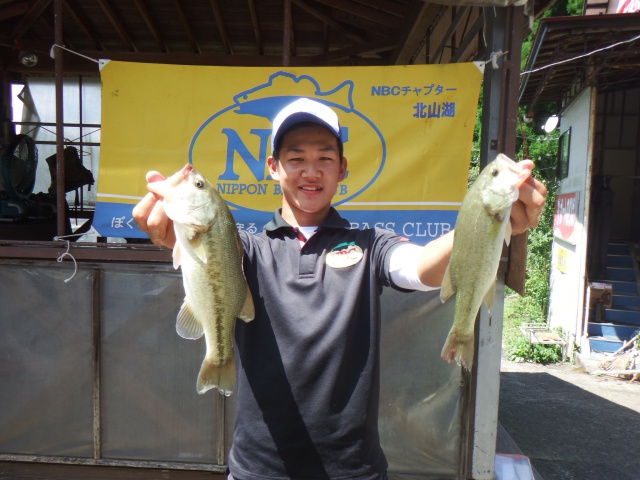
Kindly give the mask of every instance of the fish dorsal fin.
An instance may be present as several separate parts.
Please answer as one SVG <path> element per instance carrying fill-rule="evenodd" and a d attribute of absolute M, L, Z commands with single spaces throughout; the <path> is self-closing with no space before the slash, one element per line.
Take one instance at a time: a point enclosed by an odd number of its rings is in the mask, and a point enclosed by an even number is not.
<path fill-rule="evenodd" d="M 176 329 L 177 333 L 183 338 L 188 339 L 199 339 L 203 334 L 203 328 L 201 323 L 195 316 L 186 298 L 185 298 L 177 318 Z"/>
<path fill-rule="evenodd" d="M 456 289 L 452 282 L 451 278 L 450 269 L 450 263 L 446 268 L 442 282 L 440 293 L 440 298 L 443 304 L 451 295 L 455 293 Z"/>
<path fill-rule="evenodd" d="M 247 286 L 245 300 L 240 312 L 238 315 L 238 318 L 245 322 L 249 322 L 253 320 L 255 316 L 255 310 L 252 296 L 250 291 Z"/>
<path fill-rule="evenodd" d="M 172 254 L 173 262 L 174 269 L 178 269 L 181 265 L 182 263 L 181 254 L 182 256 L 180 245 L 178 241 L 174 246 Z"/>
<path fill-rule="evenodd" d="M 489 314 L 491 314 L 492 306 L 496 288 L 495 287 L 496 281 L 495 283 L 495 279 L 491 284 L 483 299 L 484 303 L 488 310 Z"/>

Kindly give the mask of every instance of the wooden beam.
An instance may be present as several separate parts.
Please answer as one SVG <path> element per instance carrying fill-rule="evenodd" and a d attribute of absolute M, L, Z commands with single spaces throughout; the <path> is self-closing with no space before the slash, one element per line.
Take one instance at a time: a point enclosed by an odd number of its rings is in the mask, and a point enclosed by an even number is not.
<path fill-rule="evenodd" d="M 289 66 L 290 64 L 293 26 L 292 23 L 291 0 L 283 0 L 284 4 L 283 9 L 283 38 L 282 57 L 284 66 Z"/>
<path fill-rule="evenodd" d="M 234 53 L 222 14 L 222 12 L 218 4 L 218 0 L 209 0 L 211 6 L 214 13 L 215 19 L 219 33 L 221 37 L 224 47 L 226 51 L 229 55 L 233 55 Z"/>
<path fill-rule="evenodd" d="M 357 43 L 366 43 L 368 40 L 356 34 L 345 28 L 332 18 L 329 16 L 306 4 L 305 0 L 291 0 L 291 2 L 297 6 L 323 22 L 335 30 L 340 32 L 348 38 Z"/>
<path fill-rule="evenodd" d="M 481 11 L 480 14 L 474 23 L 471 27 L 469 31 L 461 41 L 456 51 L 452 56 L 449 63 L 457 63 L 461 58 L 464 53 L 471 44 L 477 37 L 484 24 L 484 16 Z"/>
<path fill-rule="evenodd" d="M 196 53 L 202 53 L 201 47 L 198 41 L 192 26 L 188 19 L 182 2 L 178 0 L 174 0 L 174 4 L 178 13 L 178 17 L 181 23 L 186 31 L 192 45 Z"/>
<path fill-rule="evenodd" d="M 12 39 L 20 39 L 26 33 L 36 20 L 42 13 L 50 4 L 52 0 L 37 0 L 32 7 L 28 12 L 16 26 L 9 36 Z"/>
<path fill-rule="evenodd" d="M 65 0 L 67 11 L 82 30 L 93 43 L 98 50 L 106 50 L 104 43 L 94 34 L 96 30 L 91 21 L 82 13 L 81 9 L 77 7 L 75 0 Z"/>
<path fill-rule="evenodd" d="M 378 24 L 393 28 L 401 28 L 404 22 L 403 18 L 396 17 L 387 13 L 382 12 L 354 2 L 346 2 L 342 0 L 314 0 L 317 2 L 329 6 L 334 9 L 352 14 Z"/>
<path fill-rule="evenodd" d="M 137 9 L 144 21 L 149 31 L 154 38 L 160 50 L 164 52 L 168 52 L 168 48 L 164 39 L 160 34 L 152 18 L 148 9 L 143 0 L 134 0 Z"/>
<path fill-rule="evenodd" d="M 0 10 L 0 21 L 2 21 L 20 16 L 24 14 L 28 11 L 28 5 L 26 1 L 13 4 L 6 7 L 2 7 L 2 10 Z"/>
<path fill-rule="evenodd" d="M 99 5 L 105 14 L 107 18 L 118 34 L 122 40 L 125 45 L 132 51 L 137 52 L 139 51 L 137 47 L 132 40 L 127 31 L 119 19 L 116 13 L 111 6 L 110 3 L 105 0 L 98 0 Z"/>
<path fill-rule="evenodd" d="M 375 54 L 386 51 L 392 50 L 397 44 L 391 39 L 383 39 L 381 40 L 338 50 L 332 51 L 331 52 L 313 57 L 313 64 L 320 65 L 327 63 L 339 61 L 345 59 L 350 59 L 355 56 L 359 56 L 367 54 Z"/>
<path fill-rule="evenodd" d="M 441 5 L 437 5 L 424 1 L 416 1 L 410 13 L 407 17 L 415 20 L 405 26 L 397 42 L 397 46 L 391 57 L 391 63 L 397 65 L 405 65 L 410 63 L 417 53 L 424 37 L 428 35 L 428 29 L 430 26 L 447 7 Z"/>
<path fill-rule="evenodd" d="M 257 14 L 255 6 L 254 0 L 248 0 L 248 2 L 250 13 L 251 21 L 258 50 L 259 55 L 264 55 L 264 47 Z"/>
<path fill-rule="evenodd" d="M 469 7 L 465 6 L 461 6 L 449 25 L 449 27 L 443 37 L 440 43 L 434 52 L 432 58 L 434 61 L 439 63 L 439 59 L 446 45 L 451 39 L 455 33 L 458 26 L 464 17 L 468 15 Z"/>

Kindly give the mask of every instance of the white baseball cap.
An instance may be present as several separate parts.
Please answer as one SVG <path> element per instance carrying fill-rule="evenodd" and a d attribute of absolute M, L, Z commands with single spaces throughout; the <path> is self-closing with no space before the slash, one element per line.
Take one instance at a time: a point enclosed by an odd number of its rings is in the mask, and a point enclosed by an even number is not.
<path fill-rule="evenodd" d="M 337 137 L 339 142 L 341 142 L 340 127 L 337 115 L 332 109 L 325 105 L 316 101 L 306 98 L 301 98 L 291 103 L 282 109 L 276 116 L 272 125 L 271 145 L 273 151 L 284 133 L 291 127 L 296 124 L 302 122 L 311 122 L 319 124 L 326 127 Z"/>

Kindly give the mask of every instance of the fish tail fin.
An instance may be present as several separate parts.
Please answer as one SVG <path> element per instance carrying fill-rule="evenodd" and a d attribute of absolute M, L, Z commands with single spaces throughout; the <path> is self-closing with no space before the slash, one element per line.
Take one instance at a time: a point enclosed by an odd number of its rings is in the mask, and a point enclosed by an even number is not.
<path fill-rule="evenodd" d="M 473 365 L 474 349 L 474 339 L 473 335 L 459 335 L 459 333 L 454 326 L 449 333 L 446 340 L 441 353 L 441 358 L 450 363 L 455 359 L 459 365 L 463 366 L 466 370 L 470 371 Z"/>
<path fill-rule="evenodd" d="M 203 394 L 210 389 L 217 388 L 220 394 L 226 396 L 230 396 L 234 391 L 236 382 L 235 377 L 235 360 L 232 355 L 225 363 L 219 365 L 206 357 L 203 361 L 198 377 L 196 386 L 198 394 Z"/>

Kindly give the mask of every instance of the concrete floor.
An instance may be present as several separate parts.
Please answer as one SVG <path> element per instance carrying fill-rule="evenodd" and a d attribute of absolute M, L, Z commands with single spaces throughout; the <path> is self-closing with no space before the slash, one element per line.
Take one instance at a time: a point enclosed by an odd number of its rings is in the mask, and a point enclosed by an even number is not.
<path fill-rule="evenodd" d="M 509 362 L 503 359 L 501 375 L 499 422 L 524 455 L 528 456 L 537 476 L 536 480 L 638 480 L 640 475 L 640 384 L 614 378 L 595 376 L 574 365 L 563 365 L 543 366 L 535 364 Z"/>

